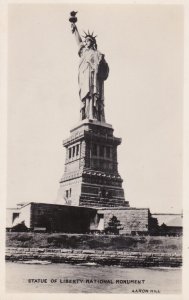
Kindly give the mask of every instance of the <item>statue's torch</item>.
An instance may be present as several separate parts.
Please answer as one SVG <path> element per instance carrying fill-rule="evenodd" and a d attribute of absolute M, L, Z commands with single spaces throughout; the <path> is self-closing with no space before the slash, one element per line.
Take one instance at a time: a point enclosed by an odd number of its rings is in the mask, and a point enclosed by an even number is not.
<path fill-rule="evenodd" d="M 69 20 L 71 23 L 72 29 L 72 33 L 74 33 L 76 26 L 74 26 L 77 21 L 77 17 L 76 16 L 77 12 L 73 11 L 71 13 L 70 11 L 70 16 Z"/>

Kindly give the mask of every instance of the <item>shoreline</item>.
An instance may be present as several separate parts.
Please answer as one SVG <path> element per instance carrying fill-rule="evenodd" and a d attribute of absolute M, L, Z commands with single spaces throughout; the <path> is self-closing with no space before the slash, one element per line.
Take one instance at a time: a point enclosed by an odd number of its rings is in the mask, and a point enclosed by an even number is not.
<path fill-rule="evenodd" d="M 156 267 L 182 267 L 182 255 L 174 253 L 142 252 L 115 251 L 97 250 L 89 250 L 67 249 L 62 249 L 58 248 L 54 249 L 42 248 L 23 248 L 7 247 L 5 257 L 6 261 L 13 262 L 21 262 L 25 263 L 34 261 L 33 263 L 41 262 L 43 265 L 43 262 L 56 263 L 83 264 L 92 266 L 97 265 L 115 266 L 119 266 L 131 268 Z"/>

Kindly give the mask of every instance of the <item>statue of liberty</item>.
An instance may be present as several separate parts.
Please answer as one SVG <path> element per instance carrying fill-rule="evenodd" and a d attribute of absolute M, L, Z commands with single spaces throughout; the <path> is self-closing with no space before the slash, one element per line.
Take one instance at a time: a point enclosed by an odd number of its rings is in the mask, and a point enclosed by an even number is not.
<path fill-rule="evenodd" d="M 79 70 L 78 78 L 79 84 L 79 94 L 81 102 L 81 107 L 80 114 L 81 120 L 87 119 L 96 120 L 103 122 L 105 122 L 104 105 L 104 81 L 108 78 L 109 69 L 108 65 L 105 60 L 104 55 L 97 50 L 96 36 L 89 33 L 85 33 L 84 39 L 83 41 L 81 37 L 75 24 L 77 20 L 75 16 L 77 12 L 71 12 L 71 16 L 70 20 L 72 28 L 72 33 L 74 33 L 79 49 L 78 53 L 80 57 Z"/>

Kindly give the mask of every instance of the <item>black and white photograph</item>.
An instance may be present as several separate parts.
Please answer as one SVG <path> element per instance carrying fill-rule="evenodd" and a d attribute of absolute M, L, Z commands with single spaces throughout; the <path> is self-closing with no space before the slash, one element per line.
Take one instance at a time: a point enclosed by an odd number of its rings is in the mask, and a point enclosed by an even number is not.
<path fill-rule="evenodd" d="M 182 297 L 183 234 L 183 132 L 184 78 L 184 6 L 178 2 L 174 4 L 104 3 L 23 2 L 9 2 L 7 9 L 7 78 L 6 193 L 5 287 L 7 294 L 31 294 L 35 300 L 35 294 L 97 294 L 101 295 L 112 294 L 130 296 L 138 295 L 151 297 L 167 295 Z"/>

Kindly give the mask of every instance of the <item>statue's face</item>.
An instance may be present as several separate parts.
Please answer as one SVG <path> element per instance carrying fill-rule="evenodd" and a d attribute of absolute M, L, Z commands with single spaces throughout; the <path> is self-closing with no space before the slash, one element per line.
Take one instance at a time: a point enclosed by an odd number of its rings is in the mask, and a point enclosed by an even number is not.
<path fill-rule="evenodd" d="M 88 37 L 85 39 L 85 43 L 87 48 L 91 48 L 93 43 L 91 39 Z"/>

